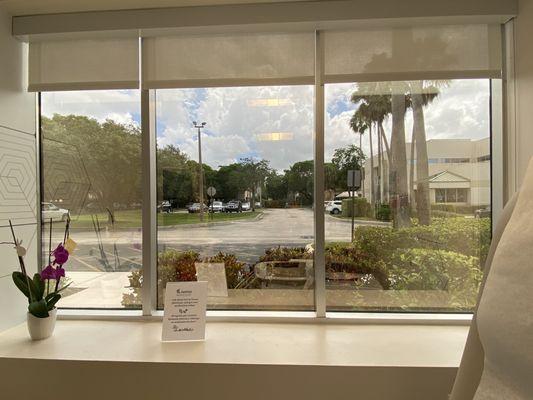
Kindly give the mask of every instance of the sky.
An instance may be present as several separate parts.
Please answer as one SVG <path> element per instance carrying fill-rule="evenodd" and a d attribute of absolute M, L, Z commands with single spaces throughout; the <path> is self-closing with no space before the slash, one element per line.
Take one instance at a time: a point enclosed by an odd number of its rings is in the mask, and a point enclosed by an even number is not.
<path fill-rule="evenodd" d="M 202 134 L 202 161 L 216 169 L 221 165 L 227 165 L 245 157 L 268 159 L 272 168 L 280 171 L 299 161 L 313 159 L 313 86 L 270 86 L 265 87 L 212 88 L 194 89 L 173 89 L 157 90 L 156 97 L 157 145 L 162 146 L 171 144 L 178 147 L 192 159 L 198 160 L 197 132 L 192 126 L 192 121 L 208 122 Z M 425 109 L 427 139 L 459 138 L 478 139 L 489 137 L 489 80 L 455 80 L 441 90 L 439 97 Z M 42 114 L 49 117 L 55 113 L 85 115 L 102 122 L 109 118 L 120 123 L 140 125 L 140 90 L 121 90 L 117 91 L 83 91 L 42 93 Z M 349 129 L 349 121 L 357 106 L 350 102 L 350 97 L 355 88 L 355 84 L 326 84 L 325 159 L 329 161 L 335 149 L 353 144 L 359 144 L 359 136 Z M 409 142 L 412 128 L 412 116 L 409 110 L 406 116 L 406 141 Z M 368 134 L 363 141 L 363 150 L 369 154 Z M 385 130 L 390 133 L 391 119 L 385 122 Z"/>

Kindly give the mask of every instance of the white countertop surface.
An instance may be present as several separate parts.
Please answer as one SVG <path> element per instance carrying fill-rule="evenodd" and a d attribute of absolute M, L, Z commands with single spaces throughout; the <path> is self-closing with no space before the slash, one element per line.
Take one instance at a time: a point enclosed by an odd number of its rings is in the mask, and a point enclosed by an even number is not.
<path fill-rule="evenodd" d="M 0 333 L 0 358 L 25 358 L 55 360 L 117 361 L 130 362 L 281 365 L 354 366 L 428 367 L 458 367 L 468 332 L 468 326 L 382 325 L 331 325 L 311 323 L 270 323 L 208 322 L 206 332 L 206 340 L 202 342 L 183 342 L 161 343 L 161 322 L 77 320 L 59 320 L 52 338 L 33 343 L 29 338 L 25 323 Z"/>

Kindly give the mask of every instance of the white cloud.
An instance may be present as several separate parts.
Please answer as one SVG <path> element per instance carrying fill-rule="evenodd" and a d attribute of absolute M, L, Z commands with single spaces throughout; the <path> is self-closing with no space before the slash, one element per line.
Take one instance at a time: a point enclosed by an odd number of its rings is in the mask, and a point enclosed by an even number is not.
<path fill-rule="evenodd" d="M 207 121 L 207 126 L 202 136 L 203 161 L 214 168 L 237 161 L 240 157 L 251 156 L 270 160 L 272 167 L 278 170 L 286 169 L 295 162 L 313 159 L 314 108 L 312 86 L 212 88 L 205 89 L 157 90 L 157 100 L 158 146 L 175 144 L 193 160 L 198 158 L 196 131 L 192 126 L 192 121 Z M 487 80 L 462 80 L 452 81 L 449 86 L 441 89 L 439 97 L 425 109 L 427 138 L 469 138 L 476 139 L 489 136 L 489 84 Z M 140 92 L 136 90 L 124 91 L 89 91 L 42 93 L 42 113 L 51 117 L 54 113 L 87 115 L 101 121 L 111 119 L 121 123 L 137 123 L 140 113 Z M 352 144 L 359 145 L 359 136 L 349 129 L 349 121 L 356 107 L 350 100 L 355 84 L 333 84 L 326 87 L 325 144 L 325 158 L 329 161 L 335 149 Z M 291 140 L 271 141 L 257 140 L 259 135 L 273 132 L 287 133 Z M 282 105 L 274 107 L 262 106 L 252 106 L 253 99 L 282 99 Z M 408 111 L 406 117 L 406 142 L 410 141 L 412 126 L 412 113 Z M 363 138 L 363 150 L 369 154 L 369 139 L 367 133 Z M 385 128 L 390 135 L 391 122 L 389 117 L 385 122 Z"/>

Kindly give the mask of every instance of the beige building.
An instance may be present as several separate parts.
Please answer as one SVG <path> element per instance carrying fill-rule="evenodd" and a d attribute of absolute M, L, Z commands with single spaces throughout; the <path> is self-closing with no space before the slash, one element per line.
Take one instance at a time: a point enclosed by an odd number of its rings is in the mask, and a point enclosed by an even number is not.
<path fill-rule="evenodd" d="M 490 178 L 491 174 L 490 165 L 490 137 L 479 140 L 461 139 L 432 139 L 427 142 L 429 167 L 430 195 L 431 204 L 448 204 L 478 206 L 486 206 L 490 204 Z M 388 163 L 386 154 L 373 156 L 374 166 L 374 192 L 373 201 L 388 201 Z M 411 155 L 411 143 L 406 143 L 407 155 L 407 173 L 410 186 L 415 191 L 417 182 L 416 169 L 416 160 Z M 371 163 L 369 158 L 365 164 L 365 174 L 364 197 L 371 200 Z M 414 175 L 411 183 L 410 170 L 411 164 L 414 168 Z"/>

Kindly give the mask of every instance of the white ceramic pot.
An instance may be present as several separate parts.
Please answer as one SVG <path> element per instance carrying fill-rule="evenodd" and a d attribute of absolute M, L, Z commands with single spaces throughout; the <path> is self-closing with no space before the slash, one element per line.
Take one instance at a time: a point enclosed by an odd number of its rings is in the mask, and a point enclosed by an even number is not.
<path fill-rule="evenodd" d="M 50 337 L 53 333 L 55 326 L 57 314 L 57 309 L 55 308 L 49 312 L 49 316 L 45 318 L 40 318 L 36 317 L 28 312 L 27 315 L 27 325 L 30 336 L 32 340 L 41 340 Z"/>

